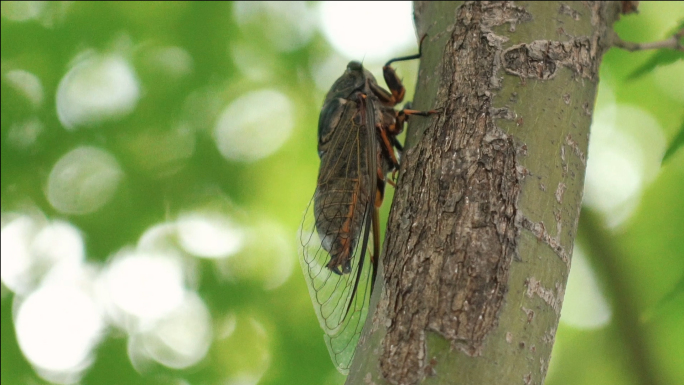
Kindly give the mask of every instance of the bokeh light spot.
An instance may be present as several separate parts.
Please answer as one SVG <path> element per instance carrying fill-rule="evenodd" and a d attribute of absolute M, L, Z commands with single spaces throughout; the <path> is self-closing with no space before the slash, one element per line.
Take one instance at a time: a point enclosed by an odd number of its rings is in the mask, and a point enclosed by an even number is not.
<path fill-rule="evenodd" d="M 614 227 L 625 221 L 632 213 L 637 206 L 643 189 L 658 173 L 665 146 L 665 141 L 659 124 L 649 113 L 640 108 L 618 104 L 598 111 L 594 116 L 592 124 L 585 184 L 584 204 L 598 210 L 604 214 L 610 227 Z"/>
<path fill-rule="evenodd" d="M 269 334 L 263 324 L 254 317 L 237 314 L 234 331 L 225 337 L 215 342 L 217 352 L 225 363 L 225 379 L 223 383 L 230 384 L 257 384 L 270 365 L 271 358 Z"/>
<path fill-rule="evenodd" d="M 192 73 L 194 66 L 194 61 L 191 55 L 183 48 L 175 46 L 163 46 L 161 47 L 155 47 L 149 50 L 144 53 L 144 63 L 151 69 L 159 71 L 162 76 L 167 76 L 173 79 L 179 79 Z"/>
<path fill-rule="evenodd" d="M 214 129 L 214 138 L 219 151 L 226 159 L 242 161 L 256 161 L 272 154 L 279 149 L 290 136 L 294 123 L 294 115 L 292 101 L 285 95 L 278 91 L 266 89 L 250 92 L 234 101 L 221 113 Z"/>
<path fill-rule="evenodd" d="M 0 234 L 0 275 L 2 279 L 2 283 L 15 293 L 23 294 L 28 292 L 35 282 L 31 269 L 33 265 L 34 261 L 31 249 L 34 238 L 42 226 L 32 217 L 26 215 L 22 215 L 8 220 L 3 226 Z"/>
<path fill-rule="evenodd" d="M 137 249 L 141 251 L 159 251 L 164 252 L 168 251 L 173 252 L 177 250 L 177 226 L 175 222 L 163 222 L 149 227 L 140 237 L 137 244 Z"/>
<path fill-rule="evenodd" d="M 13 70 L 6 73 L 5 76 L 9 83 L 29 100 L 34 107 L 38 107 L 42 104 L 44 97 L 44 92 L 42 84 L 40 80 L 36 75 L 24 70 Z"/>
<path fill-rule="evenodd" d="M 60 158 L 54 166 L 48 178 L 46 196 L 51 205 L 60 212 L 70 214 L 85 214 L 95 212 L 107 203 L 115 194 L 123 176 L 123 172 L 115 158 L 107 152 L 96 147 L 82 146 L 71 151 Z"/>
<path fill-rule="evenodd" d="M 29 148 L 36 144 L 38 137 L 45 131 L 45 127 L 42 121 L 37 116 L 32 116 L 25 120 L 12 122 L 7 137 L 8 142 L 16 148 L 24 150 Z"/>
<path fill-rule="evenodd" d="M 315 63 L 311 67 L 311 73 L 314 81 L 318 89 L 327 93 L 334 81 L 341 76 L 344 72 L 349 61 L 337 54 L 333 54 L 325 59 Z"/>
<path fill-rule="evenodd" d="M 589 329 L 601 327 L 605 325 L 610 321 L 612 313 L 610 308 L 600 289 L 595 275 L 580 248 L 576 246 L 574 249 L 572 259 L 572 268 L 568 280 L 560 321 L 570 326 L 583 329 Z"/>
<path fill-rule="evenodd" d="M 229 50 L 233 61 L 238 69 L 248 78 L 256 82 L 266 82 L 278 73 L 272 66 L 277 60 L 271 51 L 262 50 L 255 46 L 238 42 L 230 45 Z"/>
<path fill-rule="evenodd" d="M 2 17 L 17 22 L 21 22 L 38 18 L 44 9 L 47 2 L 43 1 L 2 1 L 1 6 L 1 13 Z"/>
<path fill-rule="evenodd" d="M 143 343 L 147 354 L 156 361 L 170 368 L 179 369 L 185 368 L 193 365 L 200 361 L 206 354 L 212 341 L 212 329 L 210 313 L 206 305 L 196 293 L 188 292 L 179 307 L 158 322 L 143 335 Z"/>
<path fill-rule="evenodd" d="M 24 354 L 30 362 L 48 373 L 53 372 L 57 376 L 79 371 L 90 362 L 92 348 L 100 341 L 105 324 L 98 307 L 89 295 L 78 288 L 68 285 L 47 285 L 32 293 L 20 304 L 16 315 L 15 324 L 18 342 Z M 62 382 L 71 382 L 66 375 L 67 380 Z"/>
<path fill-rule="evenodd" d="M 187 162 L 194 154 L 196 142 L 195 132 L 188 125 L 180 124 L 172 129 L 152 128 L 143 128 L 132 134 L 120 139 L 125 156 L 132 160 L 140 170 L 153 177 L 167 177 L 175 174 L 180 171 Z"/>
<path fill-rule="evenodd" d="M 182 304 L 185 294 L 184 274 L 183 267 L 179 259 L 175 256 L 161 253 L 124 251 L 114 258 L 104 273 L 104 285 L 112 303 L 117 309 L 134 318 L 141 324 L 153 322 L 168 315 Z"/>
<path fill-rule="evenodd" d="M 324 2 L 320 3 L 321 28 L 330 43 L 336 50 L 349 59 L 377 62 L 385 62 L 397 54 L 417 44 L 412 19 L 412 2 L 390 2 L 368 1 L 366 2 Z"/>
<path fill-rule="evenodd" d="M 66 263 L 70 265 L 76 266 L 81 264 L 85 257 L 83 239 L 79 230 L 68 222 L 60 221 L 54 221 L 42 228 L 33 241 L 32 250 L 38 258 L 50 261 L 54 263 Z"/>
<path fill-rule="evenodd" d="M 288 52 L 300 48 L 309 42 L 315 30 L 316 22 L 315 13 L 310 5 L 305 2 L 297 1 L 266 1 L 260 2 L 238 1 L 233 4 L 235 19 L 247 34 L 262 33 L 275 49 L 282 52 Z"/>
<path fill-rule="evenodd" d="M 238 254 L 218 266 L 219 270 L 228 278 L 237 278 L 243 280 L 249 280 L 261 282 L 266 290 L 275 289 L 287 281 L 293 273 L 295 249 L 291 238 L 279 223 L 266 220 L 259 223 L 252 227 L 247 231 L 244 249 Z"/>
<path fill-rule="evenodd" d="M 71 68 L 59 83 L 56 98 L 58 118 L 65 128 L 73 129 L 79 126 L 90 125 L 99 123 L 127 115 L 133 111 L 137 104 L 140 96 L 140 85 L 133 68 L 125 58 L 115 55 L 102 56 L 91 54 L 83 54 L 84 58 Z"/>
<path fill-rule="evenodd" d="M 227 257 L 232 255 L 241 249 L 243 242 L 243 234 L 239 227 L 227 217 L 216 215 L 205 215 L 200 213 L 184 214 L 179 218 L 177 223 L 178 235 L 180 244 L 185 251 L 196 256 L 208 258 L 220 258 Z"/>
<path fill-rule="evenodd" d="M 2 228 L 1 276 L 3 284 L 12 291 L 22 296 L 28 294 L 40 284 L 48 274 L 57 267 L 66 271 L 80 269 L 84 259 L 84 246 L 82 236 L 79 230 L 69 223 L 61 221 L 47 222 L 44 217 L 38 216 L 4 214 L 3 219 L 7 218 L 7 222 Z"/>

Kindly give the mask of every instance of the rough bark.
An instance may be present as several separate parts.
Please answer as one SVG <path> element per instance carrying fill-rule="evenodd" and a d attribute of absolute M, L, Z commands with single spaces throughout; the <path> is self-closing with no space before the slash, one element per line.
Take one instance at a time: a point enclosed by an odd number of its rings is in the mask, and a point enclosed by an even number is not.
<path fill-rule="evenodd" d="M 598 81 L 597 71 L 603 53 L 608 47 L 608 31 L 620 11 L 619 3 L 565 2 L 415 2 L 414 7 L 418 36 L 426 34 L 414 106 L 419 109 L 440 109 L 440 115 L 427 118 L 412 118 L 385 240 L 383 266 L 384 286 L 378 285 L 371 306 L 377 309 L 369 318 L 347 381 L 351 384 L 487 384 L 502 383 L 543 384 L 560 315 L 581 204 L 590 123 Z"/>

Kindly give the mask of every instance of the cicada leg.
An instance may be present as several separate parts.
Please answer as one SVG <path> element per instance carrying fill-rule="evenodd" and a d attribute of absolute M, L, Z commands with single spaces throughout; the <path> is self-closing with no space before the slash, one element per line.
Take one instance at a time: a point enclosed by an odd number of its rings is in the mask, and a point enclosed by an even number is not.
<path fill-rule="evenodd" d="M 379 131 L 379 136 L 383 152 L 390 164 L 390 168 L 386 171 L 392 171 L 392 178 L 385 181 L 396 188 L 394 180 L 396 177 L 396 173 L 399 167 L 399 160 L 396 151 L 400 154 L 404 149 L 396 138 L 403 130 L 404 124 L 410 115 L 428 116 L 439 112 L 435 110 L 426 111 L 412 110 L 408 102 L 401 111 L 395 111 L 393 107 L 403 101 L 406 91 L 401 80 L 391 65 L 394 62 L 416 59 L 421 57 L 422 53 L 422 43 L 427 35 L 424 35 L 419 44 L 419 53 L 414 55 L 396 58 L 387 62 L 383 68 L 383 77 L 390 91 L 388 91 L 379 86 L 374 82 L 370 83 L 369 85 L 373 93 L 383 105 L 381 123 L 376 126 Z"/>
<path fill-rule="evenodd" d="M 392 96 L 392 101 L 393 105 L 399 104 L 403 101 L 406 91 L 401 80 L 398 76 L 393 68 L 388 65 L 383 66 L 383 76 Z"/>
<path fill-rule="evenodd" d="M 398 76 L 395 71 L 390 65 L 395 62 L 411 60 L 420 58 L 422 55 L 422 43 L 428 34 L 425 34 L 421 39 L 419 43 L 419 52 L 413 55 L 396 58 L 389 60 L 383 67 L 383 77 L 391 93 L 392 97 L 393 106 L 402 102 L 406 91 L 401 80 Z"/>
<path fill-rule="evenodd" d="M 424 116 L 429 116 L 438 113 L 438 110 L 421 111 L 419 110 L 407 109 L 405 105 L 405 108 L 401 110 L 396 112 L 396 122 L 394 126 L 388 127 L 388 131 L 393 135 L 398 135 L 403 129 L 403 124 L 407 121 L 409 116 L 413 115 Z"/>
<path fill-rule="evenodd" d="M 376 125 L 381 140 L 381 144 L 384 150 L 387 154 L 393 168 L 399 168 L 399 162 L 395 153 L 392 138 L 396 141 L 395 134 L 391 133 L 388 128 L 384 128 L 380 125 Z"/>
<path fill-rule="evenodd" d="M 383 76 L 388 87 L 389 91 L 386 90 L 374 83 L 370 83 L 370 88 L 384 106 L 389 107 L 393 107 L 403 101 L 406 91 L 401 80 L 398 76 L 393 68 L 388 64 L 383 67 Z"/>

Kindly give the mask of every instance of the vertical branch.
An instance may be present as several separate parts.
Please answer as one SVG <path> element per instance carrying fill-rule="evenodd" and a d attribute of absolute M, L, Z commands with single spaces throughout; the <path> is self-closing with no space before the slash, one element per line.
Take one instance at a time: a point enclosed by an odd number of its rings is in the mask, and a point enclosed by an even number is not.
<path fill-rule="evenodd" d="M 517 5 L 510 2 L 416 2 L 414 8 L 419 37 L 426 34 L 414 106 L 420 110 L 439 108 L 440 116 L 412 119 L 388 226 L 383 257 L 385 287 L 377 289 L 371 306 L 378 306 L 367 323 L 347 383 L 439 384 L 542 383 L 547 369 L 562 304 L 581 204 L 589 129 L 598 79 L 597 72 L 610 26 L 619 13 L 619 3 L 577 3 L 545 2 Z"/>

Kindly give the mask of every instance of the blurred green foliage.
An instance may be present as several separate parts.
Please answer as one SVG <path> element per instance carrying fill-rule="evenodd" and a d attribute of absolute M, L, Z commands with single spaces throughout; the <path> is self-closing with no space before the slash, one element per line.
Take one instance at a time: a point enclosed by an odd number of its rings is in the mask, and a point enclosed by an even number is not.
<path fill-rule="evenodd" d="M 343 71 L 346 59 L 337 54 L 316 27 L 317 20 L 300 21 L 296 18 L 317 18 L 316 3 L 299 4 L 295 15 L 284 15 L 288 8 L 252 7 L 230 3 L 66 2 L 18 4 L 3 1 L 1 33 L 2 93 L 1 189 L 3 229 L 18 215 L 64 220 L 79 230 L 85 246 L 85 265 L 104 272 L 124 249 L 140 244 L 142 235 L 154 226 L 176 222 L 188 213 L 218 213 L 239 230 L 242 247 L 228 258 L 199 258 L 187 249 L 181 255 L 186 291 L 199 294 L 211 317 L 212 340 L 207 352 L 198 362 L 178 368 L 150 358 L 136 359 L 136 334 L 120 323 L 109 321 L 83 372 L 80 384 L 341 384 L 343 380 L 331 363 L 298 266 L 296 232 L 314 188 L 317 171 L 316 130 L 319 109 L 328 84 Z M 681 282 L 684 278 L 684 155 L 680 149 L 669 155 L 669 162 L 642 178 L 625 216 L 605 240 L 620 250 L 620 273 L 629 286 L 628 300 L 632 301 L 640 331 L 645 335 L 653 367 L 664 383 L 684 383 L 684 327 L 684 293 Z M 644 52 L 629 53 L 613 49 L 604 57 L 597 110 L 621 106 L 635 107 L 655 120 L 658 139 L 670 143 L 681 131 L 684 70 L 682 59 L 651 66 L 655 54 Z M 589 327 L 561 321 L 546 384 L 638 384 L 625 346 L 629 345 L 609 315 L 605 323 Z M 49 383 L 21 351 L 15 328 L 17 310 L 31 290 L 20 295 L 2 281 L 2 311 L 1 382 L 8 385 Z M 64 171 L 77 173 L 56 184 L 64 191 L 82 174 L 110 184 L 95 190 L 95 198 L 111 193 L 111 198 L 83 208 L 52 194 L 56 164 L 70 151 L 84 146 L 101 150 L 108 155 Z M 682 4 L 642 3 L 639 15 L 626 16 L 615 27 L 624 40 L 647 41 L 660 39 L 684 17 Z M 282 96 L 260 94 L 241 128 L 217 132 L 227 106 L 254 91 L 270 91 Z M 114 111 L 60 90 L 70 73 L 82 76 L 80 90 L 120 104 Z M 601 257 L 585 250 L 586 258 L 597 272 L 598 281 L 609 307 L 617 305 L 602 276 Z M 416 66 L 411 63 L 397 67 L 412 95 Z M 324 62 L 333 60 L 341 64 L 331 75 L 320 75 Z M 91 116 L 72 111 L 76 102 L 95 109 Z M 650 70 L 633 80 L 629 75 L 646 64 Z M 566 301 L 583 302 L 569 286 Z M 102 83 L 120 91 L 99 95 Z M 645 149 L 663 155 L 666 145 L 652 147 Z M 107 72 L 108 81 L 94 76 Z"/>

